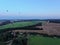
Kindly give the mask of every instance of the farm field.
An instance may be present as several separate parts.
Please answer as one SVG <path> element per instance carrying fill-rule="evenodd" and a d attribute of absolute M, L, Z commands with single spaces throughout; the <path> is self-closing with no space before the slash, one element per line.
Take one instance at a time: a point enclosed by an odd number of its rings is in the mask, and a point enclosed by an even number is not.
<path fill-rule="evenodd" d="M 34 25 L 40 22 L 41 21 L 29 21 L 27 22 L 20 22 L 12 23 L 1 26 L 0 25 L 0 30 L 3 29 L 10 28 L 14 28 L 21 27 Z"/>
<path fill-rule="evenodd" d="M 58 38 L 52 38 L 48 37 L 36 36 L 31 36 L 28 41 L 29 45 L 60 45 L 60 39 Z"/>
<path fill-rule="evenodd" d="M 0 30 L 2 32 L 2 30 L 10 29 L 10 30 L 13 30 L 12 32 L 9 33 L 9 32 L 5 32 L 9 34 L 8 37 L 10 38 L 9 35 L 12 36 L 12 35 L 10 35 L 10 33 L 14 32 L 16 34 L 16 32 L 19 32 L 19 34 L 18 35 L 20 34 L 20 32 L 24 33 L 24 32 L 37 32 L 37 33 L 43 33 L 43 34 L 53 34 L 54 35 L 54 34 L 57 34 L 58 35 L 60 33 L 59 30 L 60 30 L 59 26 L 60 27 L 60 24 L 59 23 L 57 24 L 56 23 L 48 23 L 44 21 L 44 22 L 43 21 L 26 21 L 26 22 L 15 22 L 15 23 L 6 24 L 6 25 L 0 26 Z M 51 37 L 43 37 L 43 35 L 41 36 L 40 35 L 29 35 L 29 36 L 27 36 L 28 37 L 28 40 L 27 43 L 28 43 L 28 45 L 60 45 L 60 38 L 56 37 L 51 38 Z M 42 26 L 39 26 L 39 25 L 35 26 L 35 28 L 43 28 L 43 30 L 33 30 L 33 29 L 32 30 L 29 30 L 29 29 L 28 30 L 20 29 L 21 27 L 31 26 L 42 23 L 43 24 Z M 0 42 L 1 45 L 6 45 Z M 15 29 L 15 28 L 19 28 L 19 29 Z M 7 40 L 7 37 L 6 36 L 8 35 L 5 36 Z M 4 33 L 4 35 L 6 34 Z M 3 37 L 2 39 L 4 39 Z M 12 28 L 12 29 L 9 28 Z M 56 32 L 56 31 L 58 31 Z M 48 32 L 50 32 L 48 33 Z M 14 28 L 14 29 L 13 28 Z M 15 30 L 14 30 L 15 29 Z M 59 33 L 58 32 L 59 32 Z M 13 34 L 14 35 L 14 34 Z M 19 37 L 19 36 L 18 36 Z M 11 38 L 12 39 L 12 38 Z M 20 38 L 21 39 L 21 38 Z M 10 39 L 9 39 L 10 40 Z M 18 39 L 19 40 L 19 39 Z"/>

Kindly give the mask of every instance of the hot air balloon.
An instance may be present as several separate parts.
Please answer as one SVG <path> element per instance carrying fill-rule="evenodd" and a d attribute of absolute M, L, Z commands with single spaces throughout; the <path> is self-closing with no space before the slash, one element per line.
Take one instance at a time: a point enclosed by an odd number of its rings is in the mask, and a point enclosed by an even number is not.
<path fill-rule="evenodd" d="M 8 10 L 5 11 L 8 12 Z"/>

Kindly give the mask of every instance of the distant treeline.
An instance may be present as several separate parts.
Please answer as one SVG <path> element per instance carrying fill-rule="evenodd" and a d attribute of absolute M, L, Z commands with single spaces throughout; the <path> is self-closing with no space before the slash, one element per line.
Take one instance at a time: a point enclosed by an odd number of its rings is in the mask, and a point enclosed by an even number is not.
<path fill-rule="evenodd" d="M 60 20 L 49 20 L 50 23 L 60 23 Z"/>
<path fill-rule="evenodd" d="M 5 25 L 11 23 L 22 22 L 34 21 L 41 21 L 36 19 L 31 20 L 33 19 L 29 20 L 0 20 L 0 26 Z"/>
<path fill-rule="evenodd" d="M 23 20 L 17 19 L 19 20 L 0 20 L 0 26 L 5 25 L 11 23 L 20 22 L 31 21 L 49 21 L 51 23 L 60 23 L 60 19 L 42 19 L 44 20 L 37 19 L 33 19 L 27 20 Z"/>
<path fill-rule="evenodd" d="M 51 23 L 60 23 L 60 19 L 47 19 L 44 21 L 49 21 Z"/>

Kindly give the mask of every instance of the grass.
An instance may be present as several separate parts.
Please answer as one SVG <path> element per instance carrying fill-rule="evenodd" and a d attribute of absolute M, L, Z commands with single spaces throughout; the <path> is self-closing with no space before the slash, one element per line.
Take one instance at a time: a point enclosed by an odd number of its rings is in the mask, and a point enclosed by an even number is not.
<path fill-rule="evenodd" d="M 35 36 L 31 36 L 28 41 L 29 45 L 60 45 L 60 39 L 58 38 L 51 38 L 47 37 Z"/>
<path fill-rule="evenodd" d="M 14 28 L 27 26 L 34 25 L 40 22 L 38 21 L 32 21 L 28 22 L 21 22 L 11 23 L 6 25 L 0 26 L 0 30 L 3 29 L 10 28 Z"/>

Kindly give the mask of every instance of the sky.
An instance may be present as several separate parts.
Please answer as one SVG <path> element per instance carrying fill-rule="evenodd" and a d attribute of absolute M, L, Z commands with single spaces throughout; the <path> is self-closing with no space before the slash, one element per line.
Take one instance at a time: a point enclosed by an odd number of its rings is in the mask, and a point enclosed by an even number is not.
<path fill-rule="evenodd" d="M 0 19 L 60 19 L 60 0 L 0 0 Z"/>

